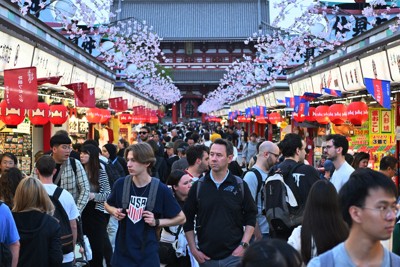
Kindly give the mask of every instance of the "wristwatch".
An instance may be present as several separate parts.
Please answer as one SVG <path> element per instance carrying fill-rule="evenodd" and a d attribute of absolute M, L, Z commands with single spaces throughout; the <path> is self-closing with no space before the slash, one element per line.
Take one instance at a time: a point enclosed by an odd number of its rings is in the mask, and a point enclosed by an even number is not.
<path fill-rule="evenodd" d="M 240 246 L 241 246 L 245 249 L 249 247 L 249 243 L 245 242 L 240 242 Z"/>
<path fill-rule="evenodd" d="M 160 223 L 159 219 L 155 219 L 155 227 L 158 227 Z"/>

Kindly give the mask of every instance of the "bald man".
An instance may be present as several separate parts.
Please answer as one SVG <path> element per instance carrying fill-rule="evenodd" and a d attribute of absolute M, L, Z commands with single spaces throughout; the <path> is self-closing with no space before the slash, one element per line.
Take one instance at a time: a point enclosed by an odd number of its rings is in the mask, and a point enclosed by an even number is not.
<path fill-rule="evenodd" d="M 265 215 L 262 214 L 262 210 L 264 209 L 264 205 L 262 195 L 262 189 L 266 179 L 267 179 L 269 169 L 273 167 L 277 163 L 279 156 L 279 149 L 277 145 L 269 141 L 264 141 L 259 147 L 259 152 L 257 156 L 257 161 L 250 170 L 246 173 L 244 177 L 244 181 L 248 184 L 251 194 L 253 198 L 257 204 L 257 221 L 256 226 L 254 232 L 255 240 L 259 240 L 265 238 L 269 236 L 269 227 Z"/>

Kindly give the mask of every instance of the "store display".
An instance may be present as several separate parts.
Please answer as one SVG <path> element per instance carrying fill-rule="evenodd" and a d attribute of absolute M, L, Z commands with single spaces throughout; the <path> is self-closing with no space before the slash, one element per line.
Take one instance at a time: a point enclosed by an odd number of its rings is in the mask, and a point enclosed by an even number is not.
<path fill-rule="evenodd" d="M 31 174 L 32 164 L 32 142 L 31 135 L 27 134 L 7 132 L 8 133 L 0 133 L 0 152 L 3 153 L 8 152 L 12 153 L 17 157 L 18 161 L 18 167 L 23 173 L 27 174 Z"/>

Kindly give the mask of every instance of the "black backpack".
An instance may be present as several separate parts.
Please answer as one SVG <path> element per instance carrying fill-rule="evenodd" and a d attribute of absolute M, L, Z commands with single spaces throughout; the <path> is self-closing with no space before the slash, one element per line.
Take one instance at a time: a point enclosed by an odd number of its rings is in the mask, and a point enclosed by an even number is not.
<path fill-rule="evenodd" d="M 255 197 L 255 202 L 257 206 L 257 201 L 259 193 L 261 194 L 261 201 L 262 209 L 261 209 L 264 214 L 265 212 L 264 208 L 263 210 L 264 204 L 264 194 L 262 177 L 261 173 L 255 168 L 251 168 L 251 169 L 247 171 L 242 175 L 242 180 L 248 172 L 252 172 L 256 175 L 257 181 L 257 189 Z"/>
<path fill-rule="evenodd" d="M 73 236 L 69 218 L 64 208 L 61 203 L 60 204 L 59 198 L 63 190 L 62 188 L 58 187 L 57 187 L 53 195 L 49 196 L 55 208 L 54 214 L 53 217 L 57 219 L 59 223 L 61 228 L 60 232 L 60 236 L 62 247 L 63 254 L 67 254 L 74 251 L 73 242 Z"/>
<path fill-rule="evenodd" d="M 116 157 L 115 160 L 113 162 L 109 162 L 107 163 L 102 160 L 100 160 L 100 163 L 104 165 L 108 178 L 110 185 L 111 189 L 112 188 L 115 181 L 120 178 L 125 176 L 124 172 L 122 167 L 118 161 Z"/>
<path fill-rule="evenodd" d="M 0 267 L 10 267 L 12 262 L 12 254 L 9 248 L 9 246 L 3 243 L 0 243 Z M 3 203 L 2 200 L 1 202 L 0 200 L 0 207 Z"/>
<path fill-rule="evenodd" d="M 264 188 L 264 202 L 266 217 L 270 227 L 272 228 L 272 236 L 285 239 L 289 237 L 294 228 L 302 223 L 304 206 L 298 204 L 300 199 L 298 189 L 292 174 L 299 166 L 304 165 L 302 162 L 293 166 L 289 172 L 284 176 L 279 170 L 272 169 L 267 177 Z"/>

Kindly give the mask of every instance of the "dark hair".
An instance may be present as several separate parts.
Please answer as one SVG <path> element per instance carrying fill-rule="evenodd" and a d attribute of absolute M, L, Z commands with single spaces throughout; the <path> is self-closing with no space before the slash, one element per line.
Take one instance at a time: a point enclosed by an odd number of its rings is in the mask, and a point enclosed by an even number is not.
<path fill-rule="evenodd" d="M 391 156 L 386 156 L 382 158 L 380 162 L 380 170 L 386 170 L 390 167 L 391 169 L 395 170 L 396 166 L 398 163 L 397 159 L 395 157 Z"/>
<path fill-rule="evenodd" d="M 312 240 L 314 240 L 318 255 L 319 255 L 332 248 L 346 239 L 348 235 L 348 228 L 343 219 L 340 211 L 337 191 L 332 183 L 326 180 L 318 180 L 311 188 L 306 203 L 303 215 L 303 219 L 301 231 L 301 253 L 304 263 L 307 264 L 312 257 L 313 251 L 313 247 Z"/>
<path fill-rule="evenodd" d="M 23 174 L 22 173 L 18 168 L 14 167 L 13 167 L 3 172 L 0 178 L 0 196 L 3 201 L 11 208 L 13 205 L 13 198 L 15 194 L 17 186 L 23 178 Z"/>
<path fill-rule="evenodd" d="M 210 133 L 209 132 L 205 132 L 203 136 L 205 141 L 209 141 L 210 139 Z"/>
<path fill-rule="evenodd" d="M 109 154 L 109 158 L 110 160 L 114 160 L 117 156 L 117 149 L 115 145 L 113 144 L 105 144 L 103 147 L 106 149 Z"/>
<path fill-rule="evenodd" d="M 167 179 L 166 184 L 172 186 L 172 190 L 175 192 L 174 186 L 176 186 L 178 185 L 181 178 L 186 174 L 185 171 L 181 170 L 175 170 L 171 172 Z"/>
<path fill-rule="evenodd" d="M 389 194 L 393 195 L 397 200 L 398 193 L 395 185 L 393 181 L 382 173 L 373 170 L 368 168 L 359 168 L 353 172 L 350 176 L 349 180 L 345 183 L 339 192 L 339 196 L 340 204 L 342 210 L 342 214 L 345 221 L 351 228 L 352 224 L 352 219 L 349 213 L 349 209 L 351 206 L 364 207 L 366 197 L 369 195 L 371 189 L 382 189 Z"/>
<path fill-rule="evenodd" d="M 151 130 L 150 127 L 146 126 L 143 126 L 139 129 L 144 129 L 150 134 L 151 134 Z"/>
<path fill-rule="evenodd" d="M 177 156 L 178 152 L 178 148 L 180 145 L 181 144 L 185 142 L 181 139 L 177 139 L 177 140 L 173 142 L 174 144 L 173 146 L 174 154 L 176 154 Z"/>
<path fill-rule="evenodd" d="M 347 139 L 346 136 L 338 134 L 331 134 L 327 136 L 326 137 L 326 141 L 332 140 L 333 145 L 336 147 L 342 147 L 342 155 L 345 156 L 348 150 L 349 144 Z"/>
<path fill-rule="evenodd" d="M 0 163 L 4 157 L 7 157 L 14 161 L 15 166 L 16 165 L 18 164 L 18 160 L 16 156 L 12 153 L 10 152 L 7 152 L 3 153 L 0 157 Z"/>
<path fill-rule="evenodd" d="M 36 163 L 36 168 L 41 175 L 45 177 L 48 177 L 53 175 L 53 172 L 56 167 L 56 163 L 52 157 L 53 156 L 48 155 L 44 155 L 38 159 Z"/>
<path fill-rule="evenodd" d="M 289 133 L 285 135 L 284 139 L 280 142 L 278 146 L 282 152 L 282 155 L 285 157 L 292 157 L 296 154 L 296 150 L 298 149 L 302 149 L 303 145 L 301 137 L 297 134 L 291 133 Z"/>
<path fill-rule="evenodd" d="M 189 138 L 195 141 L 194 142 L 194 143 L 198 143 L 201 137 L 200 136 L 197 132 L 194 132 Z"/>
<path fill-rule="evenodd" d="M 358 169 L 359 168 L 359 164 L 361 161 L 365 159 L 369 160 L 370 159 L 370 155 L 368 153 L 364 152 L 359 152 L 355 154 L 354 159 L 352 165 L 352 166 L 354 169 Z"/>
<path fill-rule="evenodd" d="M 186 158 L 188 162 L 189 166 L 193 166 L 195 163 L 197 159 L 200 159 L 200 161 L 203 157 L 203 152 L 205 152 L 209 153 L 209 148 L 203 145 L 196 145 L 188 148 L 188 149 L 186 152 Z"/>
<path fill-rule="evenodd" d="M 89 155 L 89 159 L 88 163 L 84 167 L 88 175 L 88 179 L 91 184 L 98 188 L 99 186 L 100 163 L 99 158 L 99 148 L 91 144 L 85 144 L 87 145 L 83 145 L 81 149 L 81 153 L 85 153 Z"/>
<path fill-rule="evenodd" d="M 301 267 L 303 263 L 300 254 L 291 246 L 286 242 L 282 240 L 278 239 L 265 239 L 252 243 L 246 251 L 243 257 L 239 266 L 242 267 L 266 267 L 264 266 L 273 267 Z"/>
<path fill-rule="evenodd" d="M 231 142 L 227 140 L 220 138 L 218 138 L 211 144 L 210 149 L 211 149 L 214 144 L 224 145 L 226 149 L 226 152 L 227 156 L 233 155 L 233 146 Z"/>
<path fill-rule="evenodd" d="M 130 145 L 129 144 L 125 139 L 121 138 L 120 140 L 119 138 L 119 141 L 122 145 L 123 143 L 124 148 L 126 148 Z"/>
<path fill-rule="evenodd" d="M 156 155 L 157 155 L 160 148 L 158 146 L 156 141 L 152 139 L 150 139 L 146 141 L 152 148 L 155 156 Z"/>
<path fill-rule="evenodd" d="M 250 137 L 256 137 L 257 138 L 258 137 L 257 133 L 254 132 L 250 134 Z"/>
<path fill-rule="evenodd" d="M 346 162 L 350 165 L 352 165 L 352 164 L 354 160 L 354 158 L 351 154 L 347 153 L 346 153 L 344 157 Z"/>

